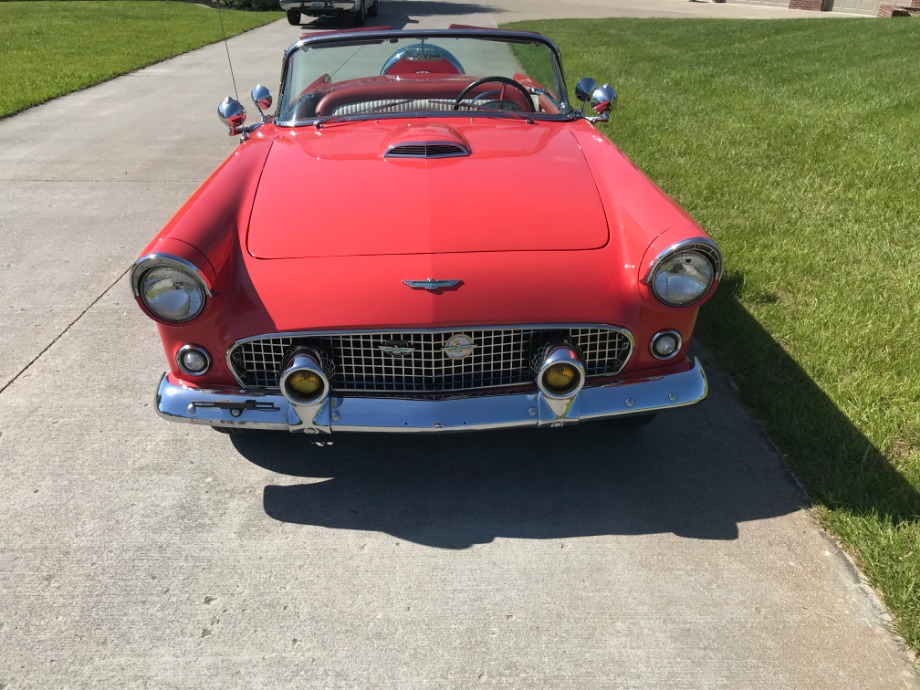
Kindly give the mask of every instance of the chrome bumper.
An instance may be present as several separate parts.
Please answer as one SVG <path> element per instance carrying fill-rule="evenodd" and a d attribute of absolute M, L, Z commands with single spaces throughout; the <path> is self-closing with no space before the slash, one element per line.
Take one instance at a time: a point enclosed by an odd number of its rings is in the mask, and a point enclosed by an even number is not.
<path fill-rule="evenodd" d="M 315 434 L 336 431 L 363 432 L 432 432 L 478 430 L 523 427 L 556 427 L 585 421 L 648 413 L 693 405 L 704 399 L 709 391 L 706 376 L 698 360 L 694 359 L 688 371 L 626 383 L 617 383 L 585 388 L 561 409 L 557 401 L 549 401 L 539 392 L 433 401 L 378 398 L 331 397 L 318 405 L 292 405 L 283 395 L 195 389 L 171 383 L 163 374 L 156 396 L 156 409 L 161 416 L 171 421 L 253 429 L 283 430 Z"/>

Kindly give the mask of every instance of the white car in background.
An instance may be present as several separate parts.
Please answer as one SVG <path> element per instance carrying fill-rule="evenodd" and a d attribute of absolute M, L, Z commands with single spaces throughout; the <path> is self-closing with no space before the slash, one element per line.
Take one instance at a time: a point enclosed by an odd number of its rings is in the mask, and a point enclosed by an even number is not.
<path fill-rule="evenodd" d="M 280 0 L 281 9 L 286 11 L 288 22 L 292 25 L 301 25 L 303 16 L 317 17 L 325 16 L 350 17 L 355 26 L 363 26 L 366 16 L 377 17 L 380 0 Z"/>

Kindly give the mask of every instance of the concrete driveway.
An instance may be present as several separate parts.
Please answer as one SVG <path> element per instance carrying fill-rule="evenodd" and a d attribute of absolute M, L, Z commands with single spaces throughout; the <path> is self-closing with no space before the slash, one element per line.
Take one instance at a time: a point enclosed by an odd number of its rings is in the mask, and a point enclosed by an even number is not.
<path fill-rule="evenodd" d="M 601 424 L 549 433 L 521 432 L 429 438 L 336 437 L 326 442 L 270 433 L 234 441 L 209 429 L 167 424 L 151 411 L 153 389 L 164 364 L 155 328 L 134 305 L 124 273 L 140 249 L 234 145 L 213 115 L 217 102 L 232 90 L 223 46 L 216 44 L 0 122 L 0 473 L 0 690 L 67 688 L 572 688 L 920 688 L 874 596 L 810 516 L 803 497 L 718 368 L 704 351 L 714 390 L 705 404 L 632 432 Z M 383 2 L 377 24 L 440 26 L 454 20 L 484 25 L 541 12 L 571 16 L 613 11 L 738 12 L 737 6 L 679 2 L 511 3 Z M 298 32 L 282 22 L 229 41 L 240 88 L 277 82 L 280 51 Z"/>

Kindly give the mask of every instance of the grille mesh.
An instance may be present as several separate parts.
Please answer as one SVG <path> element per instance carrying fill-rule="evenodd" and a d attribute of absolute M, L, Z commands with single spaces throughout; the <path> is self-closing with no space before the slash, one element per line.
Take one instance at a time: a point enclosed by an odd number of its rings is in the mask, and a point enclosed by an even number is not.
<path fill-rule="evenodd" d="M 309 334 L 258 338 L 238 344 L 231 350 L 229 361 L 241 384 L 246 388 L 278 389 L 283 356 L 294 346 L 310 346 L 318 349 L 331 358 L 334 368 L 331 380 L 333 392 L 339 394 L 418 396 L 451 394 L 491 388 L 533 385 L 532 356 L 546 343 L 566 340 L 582 353 L 587 376 L 616 375 L 624 366 L 631 352 L 631 341 L 623 331 L 608 328 L 574 327 L 554 328 L 458 329 L 454 331 L 439 331 Z M 467 336 L 474 344 L 472 353 L 461 359 L 451 359 L 443 352 L 448 340 L 458 334 Z M 401 356 L 392 352 L 393 348 L 410 351 Z"/>

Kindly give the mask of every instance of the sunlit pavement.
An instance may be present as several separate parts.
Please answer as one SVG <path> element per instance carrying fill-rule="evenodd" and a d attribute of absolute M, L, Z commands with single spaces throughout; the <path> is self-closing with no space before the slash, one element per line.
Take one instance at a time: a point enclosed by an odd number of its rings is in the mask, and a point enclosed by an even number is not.
<path fill-rule="evenodd" d="M 632 431 L 604 424 L 562 430 L 413 438 L 337 436 L 325 443 L 286 434 L 258 434 L 235 442 L 208 429 L 164 423 L 152 411 L 153 389 L 165 363 L 154 326 L 134 306 L 124 272 L 146 242 L 234 145 L 214 116 L 216 103 L 233 90 L 224 45 L 215 45 L 0 121 L 0 389 L 0 688 L 430 688 L 491 687 L 589 690 L 595 688 L 917 688 L 916 680 L 874 597 L 804 509 L 805 500 L 705 350 L 713 391 L 704 406 L 660 417 L 653 425 Z M 376 24 L 419 27 L 512 20 L 547 4 L 522 2 L 486 7 L 477 3 L 383 2 Z M 281 51 L 298 33 L 281 22 L 228 41 L 241 93 L 257 81 L 277 85 Z M 551 10 L 591 16 L 602 4 L 555 3 Z M 690 3 L 660 0 L 647 6 L 683 12 Z M 695 3 L 713 13 L 738 7 Z"/>

